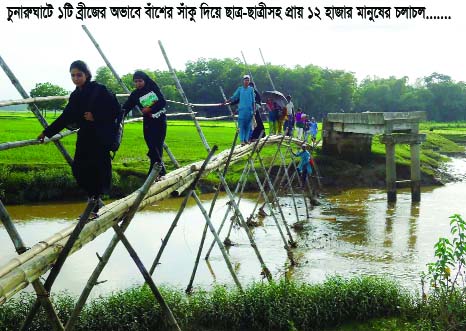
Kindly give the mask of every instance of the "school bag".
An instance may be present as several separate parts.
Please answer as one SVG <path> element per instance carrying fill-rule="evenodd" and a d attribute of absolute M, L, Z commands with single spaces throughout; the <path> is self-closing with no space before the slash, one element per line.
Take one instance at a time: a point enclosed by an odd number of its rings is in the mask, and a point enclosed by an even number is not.
<path fill-rule="evenodd" d="M 97 131 L 102 144 L 112 153 L 111 158 L 113 160 L 120 146 L 123 137 L 124 127 L 124 111 L 121 106 L 115 94 L 106 88 L 104 89 L 109 95 L 109 103 L 107 111 L 111 111 L 117 114 L 114 121 L 112 122 L 110 126 L 104 127 L 99 128 Z M 90 98 L 89 105 L 92 105 L 95 101 L 99 92 L 99 88 L 95 88 Z"/>

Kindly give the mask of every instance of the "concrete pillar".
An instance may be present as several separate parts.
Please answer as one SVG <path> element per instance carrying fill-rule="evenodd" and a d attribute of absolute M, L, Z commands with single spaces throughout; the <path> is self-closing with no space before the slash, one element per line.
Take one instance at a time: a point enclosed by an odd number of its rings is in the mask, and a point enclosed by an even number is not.
<path fill-rule="evenodd" d="M 421 178 L 420 165 L 420 143 L 410 144 L 411 160 L 411 193 L 413 202 L 419 202 L 421 194 L 420 187 Z"/>
<path fill-rule="evenodd" d="M 388 202 L 396 202 L 396 174 L 395 151 L 395 144 L 391 143 L 385 143 L 386 155 L 386 178 L 387 198 Z"/>

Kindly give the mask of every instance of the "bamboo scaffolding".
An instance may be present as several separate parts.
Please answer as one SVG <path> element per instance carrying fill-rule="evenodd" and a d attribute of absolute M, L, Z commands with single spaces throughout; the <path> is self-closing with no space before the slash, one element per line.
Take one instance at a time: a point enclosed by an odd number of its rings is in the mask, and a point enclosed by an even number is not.
<path fill-rule="evenodd" d="M 272 193 L 272 198 L 273 196 L 274 201 L 277 201 L 277 207 L 281 216 L 283 224 L 284 224 L 289 240 L 289 245 L 293 247 L 297 246 L 296 245 L 295 241 L 293 239 L 288 225 L 282 209 L 280 205 L 278 196 L 275 190 L 268 174 L 266 170 L 260 154 L 257 153 L 257 157 L 259 161 L 261 168 L 264 169 L 265 177 L 266 180 Z M 259 178 L 256 173 L 256 179 L 260 179 Z M 260 180 L 257 185 L 261 185 Z M 253 169 L 254 171 L 255 173 L 255 169 Z M 288 247 L 287 250 L 289 249 Z"/>
<path fill-rule="evenodd" d="M 240 188 L 242 188 L 238 197 L 237 204 L 239 204 L 241 200 L 242 194 L 245 187 L 246 181 L 246 179 L 249 173 L 249 166 L 245 166 L 236 186 L 234 193 L 234 196 L 237 196 Z M 228 207 L 223 219 L 220 225 L 218 231 L 219 236 L 220 234 L 222 229 L 230 212 L 233 208 L 232 209 L 231 204 L 228 204 Z M 209 257 L 211 252 L 214 247 L 215 243 L 214 239 L 208 249 L 208 250 L 204 259 L 208 260 Z M 226 243 L 227 242 L 225 238 L 224 243 Z M 248 163 L 245 164 L 248 165 Z M 233 222 L 230 223 L 233 224 Z"/>
<path fill-rule="evenodd" d="M 168 196 L 194 179 L 196 171 L 202 165 L 201 161 L 177 169 L 167 174 L 165 180 L 154 183 L 149 190 L 146 199 L 141 203 L 142 207 L 159 200 Z M 8 263 L 0 267 L 0 278 L 6 274 L 35 256 L 54 245 L 61 240 L 69 236 L 74 226 L 72 225 L 40 242 L 35 245 L 29 250 L 23 254 L 10 260 Z M 98 228 L 102 228 L 106 230 L 110 227 L 107 223 L 112 221 L 112 216 L 118 217 L 134 201 L 135 193 L 133 193 L 124 198 L 116 201 L 102 208 L 100 212 L 101 216 L 93 222 L 87 225 L 86 228 L 92 226 L 93 232 Z M 223 166 L 224 163 L 228 156 L 229 152 L 228 150 L 214 156 L 207 166 L 206 171 L 209 173 Z M 243 157 L 251 153 L 253 149 L 252 145 L 236 146 L 232 156 L 231 163 L 239 162 Z M 277 137 L 271 137 L 267 140 L 262 138 L 263 145 L 271 145 L 277 143 Z"/>
<path fill-rule="evenodd" d="M 236 212 L 252 246 L 261 266 L 263 275 L 270 281 L 272 280 L 272 276 L 263 259 L 260 253 L 252 235 L 236 202 L 222 173 L 217 168 L 217 174 L 232 205 Z M 176 86 L 185 103 L 190 104 L 185 94 L 176 74 L 171 65 L 161 41 L 159 40 L 159 45 L 168 67 L 175 81 Z M 209 153 L 210 147 L 196 118 L 191 107 L 188 104 L 187 109 L 191 115 L 198 133 L 204 146 Z M 207 215 L 198 197 L 194 194 L 193 196 L 204 215 L 207 216 Z M 217 240 L 218 236 L 216 232 L 212 231 Z M 224 245 L 218 240 L 219 248 Z M 253 145 L 257 147 L 257 144 Z"/>
<path fill-rule="evenodd" d="M 187 293 L 191 293 L 195 277 L 202 252 L 207 233 L 208 228 L 208 224 L 206 221 L 203 231 L 197 255 L 195 261 L 192 273 L 187 287 L 185 291 Z M 225 166 L 223 170 L 223 176 L 226 176 L 231 160 L 237 140 L 239 133 L 236 131 L 227 161 L 226 160 Z M 220 184 L 218 184 L 216 188 L 214 197 L 213 197 L 208 215 L 210 219 L 212 216 L 213 210 L 217 200 L 220 190 Z M 220 235 L 220 230 L 218 230 L 217 234 Z"/>
<path fill-rule="evenodd" d="M 37 296 L 40 300 L 52 325 L 53 330 L 58 331 L 63 330 L 63 326 L 49 298 L 48 293 L 43 284 L 40 280 L 34 280 L 32 284 Z M 22 254 L 27 250 L 23 241 L 16 229 L 6 209 L 0 200 L 0 218 L 6 229 L 13 243 L 18 254 Z"/>
<path fill-rule="evenodd" d="M 97 284 L 99 276 L 105 267 L 118 243 L 120 242 L 118 235 L 114 235 L 104 253 L 99 259 L 99 263 L 95 268 L 81 294 L 70 317 L 66 323 L 65 330 L 69 331 L 73 330 L 75 324 L 90 293 L 95 285 Z M 147 178 L 142 187 L 137 190 L 137 196 L 133 204 L 126 214 L 122 217 L 123 221 L 120 226 L 121 232 L 124 233 L 132 220 L 155 178 L 159 173 L 161 169 L 161 165 L 156 164 Z"/>
<path fill-rule="evenodd" d="M 79 218 L 79 220 L 58 256 L 56 261 L 52 267 L 50 272 L 44 284 L 44 289 L 49 293 L 68 256 L 70 252 L 78 238 L 88 219 L 91 213 L 97 204 L 97 200 L 93 198 L 88 201 L 87 205 L 83 213 Z M 31 308 L 25 320 L 20 329 L 21 330 L 28 330 L 36 314 L 37 314 L 42 303 L 42 299 L 41 301 L 39 295 Z"/>
<path fill-rule="evenodd" d="M 8 76 L 12 83 L 23 98 L 29 98 L 28 93 L 24 89 L 14 74 L 0 55 L 0 65 L 4 71 L 7 76 Z M 72 165 L 73 160 L 59 140 L 54 142 L 54 143 L 69 165 Z M 48 127 L 48 123 L 41 114 L 38 108 L 35 104 L 31 104 L 33 105 L 31 109 L 33 113 L 44 128 Z"/>

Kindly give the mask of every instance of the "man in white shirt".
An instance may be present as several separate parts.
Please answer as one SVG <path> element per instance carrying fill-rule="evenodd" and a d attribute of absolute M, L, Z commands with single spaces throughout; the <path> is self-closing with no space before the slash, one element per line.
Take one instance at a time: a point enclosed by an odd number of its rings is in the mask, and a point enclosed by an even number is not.
<path fill-rule="evenodd" d="M 291 100 L 292 99 L 290 95 L 287 95 L 286 98 L 288 102 L 286 106 L 287 110 L 287 119 L 284 124 L 284 129 L 285 135 L 289 136 L 293 136 L 294 122 L 294 115 L 295 117 L 294 110 L 294 106 Z"/>

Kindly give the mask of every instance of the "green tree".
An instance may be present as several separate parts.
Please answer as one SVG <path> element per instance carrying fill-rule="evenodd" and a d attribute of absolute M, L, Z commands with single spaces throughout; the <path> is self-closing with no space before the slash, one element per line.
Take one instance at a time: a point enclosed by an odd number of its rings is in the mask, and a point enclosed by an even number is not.
<path fill-rule="evenodd" d="M 65 96 L 69 94 L 65 89 L 57 85 L 55 85 L 49 82 L 44 83 L 37 83 L 35 87 L 30 91 L 30 96 L 33 97 L 61 96 Z M 35 103 L 44 116 L 46 116 L 47 110 L 54 110 L 55 114 L 57 110 L 63 110 L 67 102 L 66 100 L 55 100 L 51 101 L 47 101 L 45 102 Z"/>

